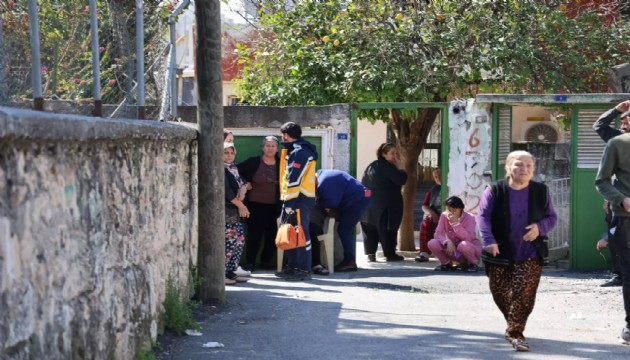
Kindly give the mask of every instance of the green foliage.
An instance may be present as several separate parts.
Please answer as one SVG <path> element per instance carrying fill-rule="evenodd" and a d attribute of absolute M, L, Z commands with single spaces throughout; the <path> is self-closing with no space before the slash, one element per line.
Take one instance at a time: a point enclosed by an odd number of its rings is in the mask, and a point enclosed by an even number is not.
<path fill-rule="evenodd" d="M 469 85 L 477 85 L 484 92 L 583 92 L 604 91 L 608 69 L 630 54 L 630 48 L 619 44 L 627 44 L 630 39 L 630 29 L 626 18 L 618 17 L 611 26 L 603 21 L 604 9 L 584 9 L 581 13 L 567 16 L 567 5 L 547 5 L 545 1 L 496 0 L 370 1 L 296 1 L 294 6 L 287 9 L 284 1 L 261 2 L 258 35 L 251 43 L 236 46 L 244 69 L 238 85 L 240 98 L 252 104 L 279 105 L 317 105 L 344 102 L 420 102 L 443 101 L 455 97 L 469 96 Z M 388 112 L 370 112 L 367 116 L 388 121 Z"/>
<path fill-rule="evenodd" d="M 135 360 L 157 360 L 157 358 L 152 349 L 152 347 L 147 348 L 145 347 L 139 350 L 135 357 Z"/>
<path fill-rule="evenodd" d="M 166 295 L 164 303 L 165 315 L 165 327 L 175 332 L 176 334 L 181 335 L 188 329 L 192 329 L 199 330 L 200 326 L 193 318 L 192 310 L 195 305 L 189 298 L 187 295 L 183 300 L 179 289 L 170 275 L 167 282 Z"/>

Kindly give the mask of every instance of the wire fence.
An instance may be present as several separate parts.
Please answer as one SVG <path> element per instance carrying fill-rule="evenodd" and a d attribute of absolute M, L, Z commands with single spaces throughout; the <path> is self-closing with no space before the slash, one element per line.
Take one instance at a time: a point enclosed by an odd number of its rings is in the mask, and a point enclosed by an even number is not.
<path fill-rule="evenodd" d="M 39 10 L 40 46 L 42 89 L 45 102 L 53 100 L 65 100 L 84 104 L 94 99 L 91 43 L 90 10 L 86 0 L 39 0 Z M 103 103 L 131 107 L 137 103 L 136 44 L 136 17 L 135 0 L 105 0 L 98 2 L 99 43 L 101 99 Z M 29 107 L 32 99 L 31 55 L 29 21 L 27 1 L 0 0 L 0 99 L 0 105 L 19 107 Z M 147 111 L 146 118 L 158 118 L 165 85 L 165 72 L 168 48 L 168 17 L 178 0 L 144 0 L 144 55 L 145 61 L 144 88 Z"/>

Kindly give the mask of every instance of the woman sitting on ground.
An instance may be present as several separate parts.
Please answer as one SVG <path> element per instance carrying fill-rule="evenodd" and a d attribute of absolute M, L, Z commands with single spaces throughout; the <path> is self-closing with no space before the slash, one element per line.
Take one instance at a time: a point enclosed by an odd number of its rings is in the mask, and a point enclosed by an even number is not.
<path fill-rule="evenodd" d="M 478 271 L 478 263 L 480 259 L 482 247 L 480 241 L 477 237 L 475 231 L 476 222 L 474 217 L 470 214 L 464 211 L 464 203 L 458 196 L 452 196 L 445 201 L 446 210 L 441 215 L 433 239 L 429 241 L 428 246 L 431 251 L 439 260 L 441 265 L 437 266 L 434 270 L 443 271 L 455 270 L 455 262 L 459 263 L 462 270 L 473 272 Z"/>

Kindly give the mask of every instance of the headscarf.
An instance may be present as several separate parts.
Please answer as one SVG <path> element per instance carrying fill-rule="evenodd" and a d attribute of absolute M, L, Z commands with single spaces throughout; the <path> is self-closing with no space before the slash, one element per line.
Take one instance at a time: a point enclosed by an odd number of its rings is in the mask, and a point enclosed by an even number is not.
<path fill-rule="evenodd" d="M 246 191 L 246 183 L 244 179 L 240 175 L 236 163 L 237 162 L 227 163 L 224 162 L 224 168 L 228 170 L 232 174 L 236 181 L 239 187 L 239 198 L 243 198 Z M 230 147 L 232 147 L 236 153 L 235 147 L 233 143 L 224 143 L 224 150 Z"/>

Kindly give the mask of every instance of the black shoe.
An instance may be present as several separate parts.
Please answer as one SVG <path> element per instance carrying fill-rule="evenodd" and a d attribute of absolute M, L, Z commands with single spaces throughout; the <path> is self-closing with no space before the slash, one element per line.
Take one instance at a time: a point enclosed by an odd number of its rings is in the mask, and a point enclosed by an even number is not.
<path fill-rule="evenodd" d="M 601 287 L 609 287 L 622 286 L 622 280 L 619 275 L 614 275 L 613 277 L 604 283 L 599 286 Z"/>
<path fill-rule="evenodd" d="M 456 266 L 455 268 L 450 262 L 449 264 L 439 265 L 433 269 L 436 271 L 452 271 L 456 270 Z"/>
<path fill-rule="evenodd" d="M 376 258 L 375 254 L 369 254 L 367 255 L 368 259 L 368 262 L 376 262 Z"/>
<path fill-rule="evenodd" d="M 244 270 L 252 272 L 254 272 L 256 268 L 255 265 L 247 263 L 248 264 L 240 264 L 240 267 Z"/>
<path fill-rule="evenodd" d="M 303 270 L 299 269 L 294 269 L 292 273 L 285 276 L 284 279 L 287 281 L 295 282 L 302 281 L 307 281 L 312 279 L 310 271 Z"/>
<path fill-rule="evenodd" d="M 358 269 L 356 262 L 352 261 L 345 261 L 345 260 L 341 262 L 341 263 L 334 267 L 335 272 L 350 272 L 357 271 Z"/>
<path fill-rule="evenodd" d="M 396 255 L 390 257 L 386 257 L 386 261 L 389 262 L 405 261 L 403 260 L 406 259 L 402 256 Z"/>
<path fill-rule="evenodd" d="M 424 255 L 422 255 L 415 257 L 414 261 L 415 260 L 417 262 L 428 262 L 429 260 L 429 258 Z"/>
<path fill-rule="evenodd" d="M 292 275 L 295 271 L 296 270 L 289 268 L 287 268 L 275 273 L 274 275 L 277 277 L 281 278 L 285 278 L 290 275 Z"/>
<path fill-rule="evenodd" d="M 477 264 L 470 264 L 462 268 L 463 271 L 470 272 L 478 272 L 479 270 L 479 268 Z"/>

